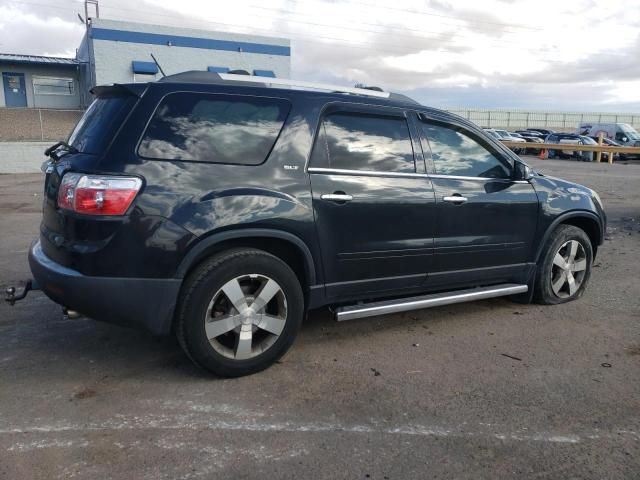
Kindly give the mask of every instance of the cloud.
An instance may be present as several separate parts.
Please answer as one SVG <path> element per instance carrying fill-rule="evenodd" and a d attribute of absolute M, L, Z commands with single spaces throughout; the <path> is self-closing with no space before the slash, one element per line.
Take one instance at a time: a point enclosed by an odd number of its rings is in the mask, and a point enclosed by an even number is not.
<path fill-rule="evenodd" d="M 84 26 L 77 20 L 73 21 L 64 19 L 57 15 L 49 16 L 43 11 L 27 11 L 13 7 L 5 6 L 0 6 L 0 51 L 7 53 L 30 54 L 61 56 L 75 56 L 75 50 L 79 44 L 84 32 Z"/>
<path fill-rule="evenodd" d="M 638 108 L 640 69 L 640 4 L 638 0 L 608 3 L 605 8 L 595 0 L 539 0 L 535 5 L 523 0 L 408 0 L 389 2 L 385 0 L 292 0 L 213 2 L 206 0 L 144 0 L 134 3 L 123 0 L 112 0 L 100 6 L 104 18 L 204 29 L 289 37 L 292 41 L 292 76 L 306 80 L 327 81 L 348 85 L 361 82 L 412 94 L 427 103 L 443 106 L 467 106 L 538 108 L 595 109 L 616 108 L 626 110 Z M 83 3 L 75 2 L 66 6 L 57 3 L 50 8 L 23 5 L 19 7 L 0 6 L 0 52 L 72 55 L 85 30 L 75 17 Z"/>

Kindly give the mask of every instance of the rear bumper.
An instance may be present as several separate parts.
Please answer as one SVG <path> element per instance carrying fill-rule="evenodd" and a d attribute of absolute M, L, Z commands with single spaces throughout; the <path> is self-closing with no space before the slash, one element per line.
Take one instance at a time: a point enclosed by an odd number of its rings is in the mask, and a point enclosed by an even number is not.
<path fill-rule="evenodd" d="M 32 274 L 44 293 L 56 303 L 95 319 L 120 325 L 142 328 L 156 335 L 170 334 L 173 315 L 182 279 L 160 279 L 87 276 L 56 263 L 45 255 L 38 240 L 31 248 L 29 254 L 29 262 Z"/>

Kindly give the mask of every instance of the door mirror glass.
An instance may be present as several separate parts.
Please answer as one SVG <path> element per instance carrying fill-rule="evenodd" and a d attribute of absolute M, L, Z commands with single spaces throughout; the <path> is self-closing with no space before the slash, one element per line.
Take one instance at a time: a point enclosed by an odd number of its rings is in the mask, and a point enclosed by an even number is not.
<path fill-rule="evenodd" d="M 515 180 L 528 180 L 532 178 L 533 172 L 531 168 L 527 165 L 521 162 L 516 161 L 514 165 L 513 178 Z"/>

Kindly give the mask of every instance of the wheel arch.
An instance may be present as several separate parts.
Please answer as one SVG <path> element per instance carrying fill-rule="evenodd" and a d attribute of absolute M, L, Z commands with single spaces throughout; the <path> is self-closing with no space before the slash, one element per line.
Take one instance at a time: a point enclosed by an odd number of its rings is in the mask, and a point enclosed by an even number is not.
<path fill-rule="evenodd" d="M 230 230 L 213 234 L 199 241 L 187 254 L 180 264 L 176 272 L 176 278 L 184 278 L 199 264 L 206 258 L 227 249 L 243 247 L 260 249 L 272 254 L 286 262 L 294 271 L 298 277 L 303 288 L 311 286 L 316 284 L 316 271 L 313 257 L 308 247 L 303 240 L 291 233 L 272 229 L 248 229 Z"/>
<path fill-rule="evenodd" d="M 597 252 L 598 246 L 602 244 L 604 235 L 602 223 L 600 219 L 594 212 L 586 211 L 576 211 L 564 213 L 555 219 L 549 226 L 545 232 L 537 249 L 534 261 L 538 262 L 545 246 L 552 232 L 560 225 L 572 225 L 583 230 L 590 239 L 592 246 L 594 258 Z"/>

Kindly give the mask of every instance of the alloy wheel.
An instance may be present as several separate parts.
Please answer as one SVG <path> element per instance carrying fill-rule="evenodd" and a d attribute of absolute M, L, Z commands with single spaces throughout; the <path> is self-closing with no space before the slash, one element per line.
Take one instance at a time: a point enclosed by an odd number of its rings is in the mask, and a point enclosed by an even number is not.
<path fill-rule="evenodd" d="M 555 254 L 551 271 L 551 287 L 554 294 L 560 298 L 568 298 L 576 294 L 583 282 L 587 268 L 587 256 L 583 245 L 578 240 L 570 240 L 562 244 L 562 245 Z"/>
<path fill-rule="evenodd" d="M 276 281 L 264 275 L 256 274 L 237 276 L 225 283 L 214 295 L 209 303 L 204 321 L 206 335 L 212 347 L 223 356 L 236 360 L 246 360 L 261 354 L 274 344 L 284 329 L 287 317 L 287 302 L 283 290 Z"/>

